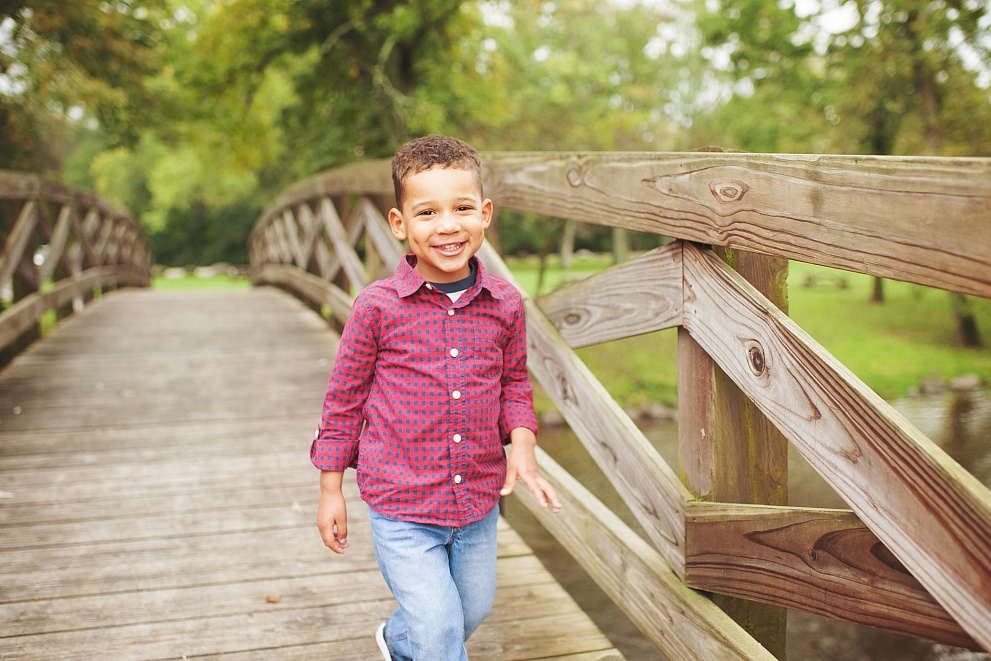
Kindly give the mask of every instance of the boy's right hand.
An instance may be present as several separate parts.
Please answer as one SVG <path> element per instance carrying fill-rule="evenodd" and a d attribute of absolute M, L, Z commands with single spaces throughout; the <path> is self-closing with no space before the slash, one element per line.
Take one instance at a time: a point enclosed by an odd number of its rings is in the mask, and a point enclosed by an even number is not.
<path fill-rule="evenodd" d="M 324 472 L 321 476 L 321 491 L 317 517 L 317 526 L 325 545 L 336 553 L 343 554 L 348 547 L 347 534 L 347 512 L 346 503 L 341 488 L 341 473 Z"/>

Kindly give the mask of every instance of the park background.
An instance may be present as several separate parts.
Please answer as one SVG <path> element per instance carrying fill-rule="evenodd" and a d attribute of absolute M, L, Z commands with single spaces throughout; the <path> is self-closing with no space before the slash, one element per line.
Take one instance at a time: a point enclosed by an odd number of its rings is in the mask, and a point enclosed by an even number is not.
<path fill-rule="evenodd" d="M 289 184 L 322 170 L 372 158 L 387 158 L 404 139 L 433 131 L 459 135 L 483 151 L 681 151 L 714 147 L 751 152 L 986 157 L 991 155 L 991 11 L 986 0 L 866 0 L 504 1 L 270 0 L 28 1 L 0 1 L 0 168 L 32 172 L 95 192 L 129 209 L 148 231 L 162 275 L 155 286 L 247 286 L 238 269 L 247 262 L 247 236 L 264 205 Z M 794 263 L 789 274 L 789 313 L 803 328 L 884 398 L 935 397 L 945 426 L 963 428 L 982 447 L 967 468 L 991 485 L 987 384 L 991 378 L 991 301 Z M 490 235 L 528 291 L 535 296 L 664 242 L 663 238 L 504 211 Z M 672 333 L 659 333 L 578 352 L 623 407 L 662 420 L 676 400 L 676 343 Z M 194 281 L 165 279 L 168 266 L 189 273 L 219 263 L 219 275 Z M 554 419 L 547 400 L 537 396 L 545 421 Z"/>

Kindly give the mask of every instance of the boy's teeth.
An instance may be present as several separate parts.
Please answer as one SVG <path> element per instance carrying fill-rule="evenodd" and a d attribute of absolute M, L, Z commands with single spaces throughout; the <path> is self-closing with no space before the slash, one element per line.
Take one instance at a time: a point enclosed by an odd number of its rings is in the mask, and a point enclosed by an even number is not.
<path fill-rule="evenodd" d="M 439 249 L 446 252 L 455 252 L 462 246 L 461 242 L 456 244 L 450 244 L 439 246 Z"/>

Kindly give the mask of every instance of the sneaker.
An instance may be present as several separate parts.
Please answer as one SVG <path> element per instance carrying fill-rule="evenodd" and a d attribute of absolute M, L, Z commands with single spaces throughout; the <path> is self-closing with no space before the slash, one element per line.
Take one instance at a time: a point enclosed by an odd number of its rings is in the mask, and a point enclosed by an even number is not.
<path fill-rule="evenodd" d="M 381 653 L 384 661 L 393 661 L 393 657 L 392 657 L 384 637 L 385 623 L 380 624 L 375 633 L 375 639 Z"/>

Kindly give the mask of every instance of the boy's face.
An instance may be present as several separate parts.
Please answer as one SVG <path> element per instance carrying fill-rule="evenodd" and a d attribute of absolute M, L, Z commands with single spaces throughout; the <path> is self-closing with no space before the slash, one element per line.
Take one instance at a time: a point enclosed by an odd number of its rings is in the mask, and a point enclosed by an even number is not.
<path fill-rule="evenodd" d="M 426 280 L 432 282 L 454 282 L 470 275 L 469 259 L 480 247 L 484 238 L 484 231 L 491 222 L 493 206 L 490 199 L 482 199 L 480 187 L 473 173 L 464 169 L 436 167 L 407 176 L 403 182 L 403 208 L 389 211 L 389 222 L 394 235 L 400 240 L 408 239 L 410 248 L 417 258 L 416 271 Z"/>

